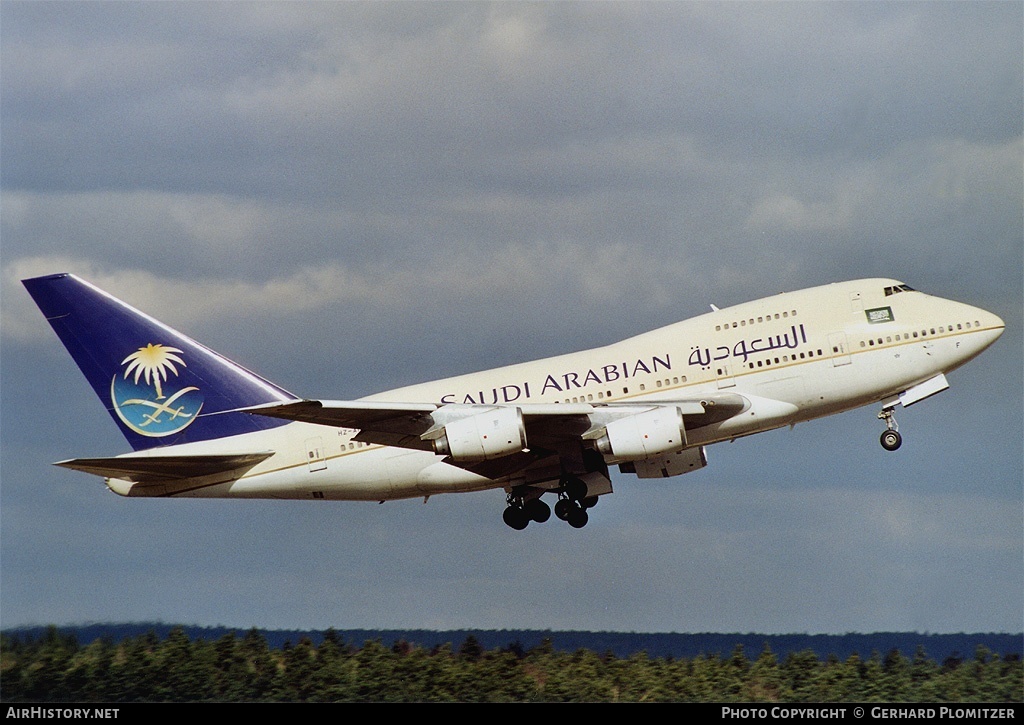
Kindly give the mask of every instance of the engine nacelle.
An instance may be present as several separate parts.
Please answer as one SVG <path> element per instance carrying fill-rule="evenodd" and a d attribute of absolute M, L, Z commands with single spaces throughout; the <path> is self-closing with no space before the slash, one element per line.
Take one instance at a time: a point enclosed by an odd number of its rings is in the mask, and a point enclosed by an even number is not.
<path fill-rule="evenodd" d="M 680 450 L 686 446 L 686 438 L 682 412 L 677 406 L 660 406 L 650 410 L 611 421 L 605 427 L 605 432 L 596 442 L 598 450 L 603 454 L 619 460 L 641 460 L 662 453 Z"/>
<path fill-rule="evenodd" d="M 433 440 L 433 447 L 436 453 L 450 457 L 458 461 L 470 461 L 487 460 L 522 451 L 527 447 L 525 427 L 521 410 L 514 407 L 498 407 L 480 413 L 446 422 L 440 435 Z"/>

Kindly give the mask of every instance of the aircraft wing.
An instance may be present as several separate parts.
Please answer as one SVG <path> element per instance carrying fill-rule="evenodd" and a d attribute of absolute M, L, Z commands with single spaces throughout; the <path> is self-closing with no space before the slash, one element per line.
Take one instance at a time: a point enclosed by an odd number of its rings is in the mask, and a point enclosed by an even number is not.
<path fill-rule="evenodd" d="M 363 442 L 422 450 L 433 450 L 430 442 L 419 437 L 433 425 L 431 414 L 441 406 L 428 403 L 379 403 L 364 401 L 337 401 L 300 400 L 284 403 L 274 403 L 243 409 L 249 413 L 334 427 L 359 429 L 360 433 L 355 439 Z"/>
<path fill-rule="evenodd" d="M 108 458 L 83 458 L 59 461 L 55 465 L 104 477 L 119 479 L 141 484 L 161 484 L 229 472 L 243 473 L 274 454 L 271 450 L 255 453 L 200 455 L 151 455 L 139 456 L 133 455 Z"/>
<path fill-rule="evenodd" d="M 684 416 L 700 416 L 704 425 L 726 419 L 739 412 L 746 403 L 743 397 L 734 393 L 718 393 L 699 397 L 671 399 L 648 403 L 612 403 L 595 405 L 591 403 L 500 405 L 442 405 L 430 403 L 402 403 L 363 401 L 336 401 L 308 399 L 243 408 L 244 412 L 273 417 L 337 427 L 353 428 L 368 432 L 387 431 L 403 431 L 416 436 L 422 435 L 435 425 L 434 412 L 447 408 L 470 412 L 474 409 L 481 411 L 503 407 L 519 407 L 528 425 L 539 423 L 557 423 L 603 413 L 632 413 L 656 406 L 673 406 L 679 408 Z"/>
<path fill-rule="evenodd" d="M 681 434 L 685 443 L 685 429 L 694 429 L 730 418 L 748 407 L 748 401 L 736 393 L 716 393 L 695 398 L 683 398 L 645 403 L 476 405 L 355 401 L 302 400 L 264 405 L 242 409 L 249 413 L 316 424 L 357 429 L 356 441 L 446 453 L 445 462 L 490 478 L 498 478 L 528 467 L 545 457 L 573 455 L 583 441 L 594 441 L 606 435 L 609 427 L 628 428 L 634 436 L 645 438 L 648 424 L 670 429 L 673 424 L 664 421 L 673 419 L 677 438 Z M 509 443 L 505 448 L 489 447 L 496 438 Z M 657 420 L 644 416 L 658 416 L 658 411 L 671 411 Z M 438 448 L 438 441 L 443 439 L 444 447 Z"/>
<path fill-rule="evenodd" d="M 291 401 L 284 403 L 273 403 L 246 408 L 245 412 L 287 419 L 340 427 L 360 428 L 407 417 L 414 419 L 421 415 L 428 415 L 440 407 L 430 403 L 379 403 L 367 401 L 325 401 L 308 399 Z"/>

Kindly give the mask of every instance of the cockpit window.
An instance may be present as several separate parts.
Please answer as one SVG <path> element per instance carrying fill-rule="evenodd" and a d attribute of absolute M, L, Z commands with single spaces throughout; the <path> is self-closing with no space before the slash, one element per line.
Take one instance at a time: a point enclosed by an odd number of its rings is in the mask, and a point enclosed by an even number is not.
<path fill-rule="evenodd" d="M 889 296 L 902 292 L 916 291 L 909 286 L 905 284 L 900 284 L 898 285 L 885 287 L 884 290 L 885 296 Z"/>

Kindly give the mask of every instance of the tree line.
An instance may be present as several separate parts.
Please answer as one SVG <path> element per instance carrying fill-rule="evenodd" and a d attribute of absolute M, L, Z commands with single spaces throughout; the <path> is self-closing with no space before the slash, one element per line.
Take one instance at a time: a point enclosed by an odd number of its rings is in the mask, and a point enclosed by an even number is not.
<path fill-rule="evenodd" d="M 979 644 L 972 656 L 951 656 L 935 663 L 920 647 L 909 657 L 895 649 L 883 654 L 820 657 L 809 649 L 779 657 L 768 646 L 752 657 L 738 644 L 729 655 L 703 654 L 693 657 L 650 657 L 643 651 L 624 657 L 582 649 L 572 652 L 557 651 L 548 640 L 527 650 L 517 642 L 487 650 L 471 634 L 458 647 L 448 644 L 425 647 L 399 639 L 388 646 L 376 639 L 355 646 L 330 629 L 316 645 L 307 636 L 274 649 L 258 629 L 241 635 L 231 632 L 213 640 L 189 638 L 182 628 L 173 628 L 163 640 L 151 632 L 116 642 L 104 637 L 82 646 L 73 634 L 62 634 L 53 626 L 40 637 L 0 635 L 0 697 L 5 702 L 636 702 L 1024 702 L 1024 672 L 1019 654 L 1001 656 Z"/>

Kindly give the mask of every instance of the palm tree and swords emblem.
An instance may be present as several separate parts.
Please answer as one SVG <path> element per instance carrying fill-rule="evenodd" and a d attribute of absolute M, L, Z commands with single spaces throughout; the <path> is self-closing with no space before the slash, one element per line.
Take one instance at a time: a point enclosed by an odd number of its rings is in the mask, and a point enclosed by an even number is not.
<path fill-rule="evenodd" d="M 111 398 L 120 419 L 130 428 L 141 435 L 159 437 L 178 432 L 193 422 L 203 404 L 203 397 L 196 386 L 186 386 L 167 395 L 163 389 L 172 373 L 176 378 L 179 374 L 178 366 L 186 367 L 183 350 L 166 345 L 149 343 L 126 357 L 120 364 L 125 367 L 122 375 L 114 374 L 111 385 Z"/>

